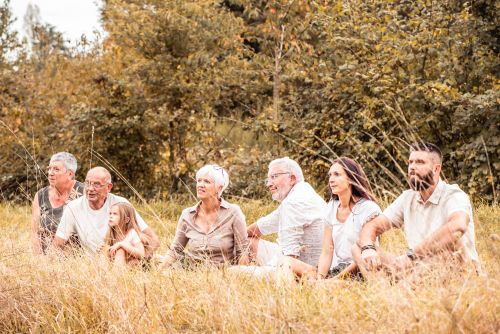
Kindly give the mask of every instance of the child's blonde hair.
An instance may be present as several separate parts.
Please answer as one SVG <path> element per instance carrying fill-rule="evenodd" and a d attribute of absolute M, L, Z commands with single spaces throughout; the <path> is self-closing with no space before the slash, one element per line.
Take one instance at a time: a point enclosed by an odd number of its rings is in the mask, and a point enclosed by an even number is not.
<path fill-rule="evenodd" d="M 124 203 L 115 203 L 110 207 L 116 207 L 117 205 L 120 219 L 120 225 L 125 220 L 125 224 L 123 225 L 123 229 L 127 234 L 132 228 L 136 231 L 140 238 L 143 242 L 145 241 L 143 234 L 138 227 L 135 209 L 130 204 L 122 202 Z M 117 242 L 118 234 L 116 226 L 109 228 L 105 238 L 104 242 L 106 246 L 112 246 Z"/>

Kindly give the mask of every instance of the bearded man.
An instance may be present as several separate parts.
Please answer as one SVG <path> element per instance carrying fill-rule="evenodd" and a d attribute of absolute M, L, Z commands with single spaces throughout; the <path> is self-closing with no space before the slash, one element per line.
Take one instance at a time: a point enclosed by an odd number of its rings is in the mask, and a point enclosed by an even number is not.
<path fill-rule="evenodd" d="M 411 189 L 405 191 L 380 215 L 364 225 L 357 244 L 353 248 L 353 257 L 363 275 L 368 278 L 368 272 L 383 269 L 392 274 L 401 276 L 412 271 L 416 264 L 420 262 L 425 262 L 431 258 L 438 258 L 438 262 L 444 258 L 446 261 L 455 259 L 462 263 L 472 261 L 475 265 L 476 271 L 480 271 L 478 254 L 475 248 L 475 240 L 474 227 L 471 203 L 468 197 L 456 184 L 452 185 L 445 183 L 440 177 L 442 162 L 442 153 L 436 145 L 423 142 L 418 142 L 411 145 L 408 166 L 408 182 Z M 377 246 L 375 242 L 376 238 L 391 228 L 403 228 L 408 247 L 406 253 L 399 256 L 385 251 Z"/>
<path fill-rule="evenodd" d="M 247 230 L 250 242 L 251 255 L 258 265 L 269 267 L 276 267 L 279 260 L 285 256 L 296 258 L 313 266 L 317 265 L 321 253 L 324 224 L 324 217 L 326 210 L 326 203 L 315 191 L 309 183 L 305 182 L 302 170 L 297 162 L 287 157 L 271 161 L 269 166 L 266 184 L 274 200 L 280 202 L 279 207 L 268 215 L 257 220 L 257 222 L 249 226 Z M 263 235 L 268 235 L 278 233 L 277 243 L 259 239 Z"/>

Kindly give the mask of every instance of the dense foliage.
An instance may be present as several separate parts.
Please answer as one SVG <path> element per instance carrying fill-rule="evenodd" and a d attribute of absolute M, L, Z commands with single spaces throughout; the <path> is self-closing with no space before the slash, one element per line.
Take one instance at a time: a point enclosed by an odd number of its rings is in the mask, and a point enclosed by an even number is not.
<path fill-rule="evenodd" d="M 0 13 L 0 183 L 3 199 L 28 198 L 44 181 L 43 169 L 52 153 L 62 150 L 74 152 L 81 163 L 80 179 L 91 165 L 104 164 L 115 169 L 117 192 L 132 193 L 126 181 L 145 197 L 164 196 L 188 192 L 195 169 L 208 162 L 217 162 L 229 169 L 232 180 L 230 193 L 236 196 L 251 197 L 262 195 L 267 163 L 278 156 L 287 155 L 297 159 L 303 167 L 308 180 L 325 193 L 325 176 L 331 159 L 339 155 L 353 156 L 362 163 L 379 196 L 392 196 L 404 188 L 408 144 L 422 137 L 441 146 L 445 156 L 443 177 L 459 184 L 474 196 L 492 201 L 498 200 L 500 185 L 496 176 L 500 168 L 498 57 L 498 5 L 495 1 L 476 1 L 472 3 L 459 0 L 433 1 L 297 1 L 221 0 L 217 1 L 107 0 L 102 3 L 102 22 L 107 35 L 91 45 L 84 39 L 74 46 L 67 45 L 50 25 L 31 21 L 32 41 L 21 46 L 10 28 L 12 19 L 8 8 L 9 0 L 4 0 Z"/>

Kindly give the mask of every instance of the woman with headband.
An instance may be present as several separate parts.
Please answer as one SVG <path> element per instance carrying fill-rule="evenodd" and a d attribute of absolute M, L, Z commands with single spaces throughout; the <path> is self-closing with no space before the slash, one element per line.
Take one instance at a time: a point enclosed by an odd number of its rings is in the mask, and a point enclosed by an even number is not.
<path fill-rule="evenodd" d="M 215 165 L 206 165 L 196 172 L 196 190 L 199 201 L 196 205 L 183 210 L 178 222 L 174 239 L 165 256 L 160 256 L 160 269 L 169 267 L 178 261 L 186 268 L 201 264 L 209 264 L 221 267 L 225 265 L 240 264 L 244 265 L 249 263 L 247 252 L 248 242 L 245 218 L 239 206 L 229 203 L 222 198 L 222 194 L 229 184 L 229 175 L 222 167 Z M 189 248 L 185 251 L 187 244 Z"/>

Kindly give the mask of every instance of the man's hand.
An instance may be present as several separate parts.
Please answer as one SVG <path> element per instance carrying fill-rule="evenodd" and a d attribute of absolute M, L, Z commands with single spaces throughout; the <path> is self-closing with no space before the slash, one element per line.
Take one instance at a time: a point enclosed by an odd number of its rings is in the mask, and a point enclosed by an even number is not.
<path fill-rule="evenodd" d="M 396 270 L 400 271 L 404 271 L 412 267 L 413 265 L 413 263 L 409 257 L 405 254 L 404 254 L 395 258 L 394 262 L 393 264 Z"/>
<path fill-rule="evenodd" d="M 361 252 L 361 257 L 364 262 L 367 269 L 368 270 L 376 270 L 380 268 L 381 266 L 381 260 L 379 255 L 377 251 L 373 249 L 367 249 Z"/>

